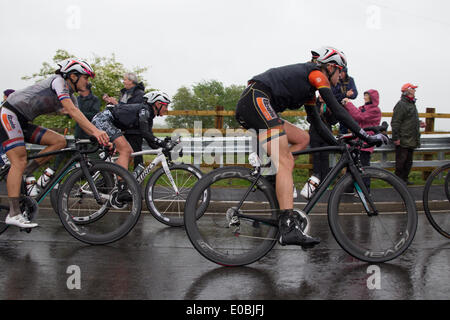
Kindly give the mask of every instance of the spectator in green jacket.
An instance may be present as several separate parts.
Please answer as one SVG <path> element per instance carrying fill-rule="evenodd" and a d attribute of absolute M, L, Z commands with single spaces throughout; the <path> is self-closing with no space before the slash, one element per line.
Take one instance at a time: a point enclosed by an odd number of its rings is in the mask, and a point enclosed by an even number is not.
<path fill-rule="evenodd" d="M 78 105 L 80 110 L 86 117 L 90 122 L 96 114 L 100 112 L 101 101 L 97 96 L 93 95 L 91 89 L 91 85 L 89 84 L 85 91 L 80 91 L 78 98 Z M 88 139 L 89 137 L 81 128 L 77 123 L 75 126 L 75 131 L 74 135 L 76 139 Z"/>
<path fill-rule="evenodd" d="M 91 87 L 92 85 L 89 83 L 86 88 L 86 90 L 79 90 L 78 102 L 78 106 L 80 110 L 86 117 L 90 122 L 96 114 L 100 112 L 101 101 L 98 97 L 92 94 Z M 57 171 L 61 164 L 66 158 L 68 154 L 60 154 L 55 157 L 55 161 L 53 163 L 50 167 L 54 173 Z M 75 139 L 89 139 L 90 136 L 83 131 L 80 126 L 76 122 L 74 135 Z M 85 144 L 84 148 L 88 148 Z"/>
<path fill-rule="evenodd" d="M 425 127 L 425 123 L 419 120 L 416 104 L 415 92 L 418 87 L 410 83 L 405 83 L 401 89 L 402 95 L 400 100 L 395 106 L 391 124 L 392 130 L 392 139 L 395 145 L 396 151 L 396 161 L 395 174 L 408 184 L 412 184 L 408 179 L 409 174 L 413 163 L 413 153 L 414 149 L 420 146 L 420 127 Z"/>

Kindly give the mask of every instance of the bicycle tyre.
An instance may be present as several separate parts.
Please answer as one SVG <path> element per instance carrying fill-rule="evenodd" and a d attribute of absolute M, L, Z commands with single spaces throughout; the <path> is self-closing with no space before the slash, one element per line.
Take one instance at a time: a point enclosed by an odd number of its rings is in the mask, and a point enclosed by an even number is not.
<path fill-rule="evenodd" d="M 417 212 L 414 200 L 403 181 L 389 171 L 371 167 L 365 167 L 362 177 L 385 185 L 393 189 L 388 191 L 371 187 L 370 193 L 378 211 L 386 209 L 386 213 L 379 212 L 377 215 L 369 217 L 365 211 L 362 202 L 359 197 L 346 201 L 344 192 L 354 182 L 350 172 L 343 176 L 337 183 L 330 196 L 328 207 L 328 220 L 333 236 L 341 247 L 350 255 L 362 261 L 373 263 L 379 263 L 391 260 L 402 254 L 409 246 L 413 240 L 417 227 Z"/>
<path fill-rule="evenodd" d="M 229 213 L 236 209 L 235 207 L 243 197 L 248 188 L 256 179 L 251 170 L 240 167 L 226 167 L 217 169 L 202 177 L 192 189 L 186 202 L 184 217 L 186 232 L 195 249 L 208 260 L 223 266 L 241 266 L 253 263 L 266 255 L 276 243 L 278 238 L 278 227 L 245 219 L 240 220 L 239 229 L 236 233 L 236 228 L 229 225 Z M 271 219 L 277 219 L 279 209 L 273 188 L 265 178 L 261 177 L 247 199 L 243 199 L 242 212 L 249 210 L 256 211 L 267 216 Z M 198 201 L 203 197 L 204 191 L 210 189 L 210 198 L 206 210 L 198 205 Z M 237 186 L 244 184 L 244 187 L 230 188 L 235 182 Z M 262 206 L 262 208 L 251 209 L 255 206 Z M 222 200 L 224 196 L 229 197 Z"/>
<path fill-rule="evenodd" d="M 444 201 L 443 200 L 444 206 L 445 213 L 436 213 L 441 215 L 442 220 L 437 221 L 436 216 L 432 211 L 432 207 L 429 203 L 432 201 L 430 193 L 432 188 L 434 179 L 441 175 L 445 171 L 450 169 L 450 163 L 437 168 L 433 171 L 428 178 L 425 185 L 423 195 L 423 205 L 426 217 L 434 229 L 443 236 L 450 239 L 450 228 L 443 226 L 444 222 L 449 221 L 448 215 L 450 199 L 449 194 L 449 184 L 448 180 L 450 176 L 449 172 L 446 173 L 444 185 L 444 191 L 448 202 Z M 447 204 L 447 206 L 444 205 Z"/>
<path fill-rule="evenodd" d="M 172 187 L 163 167 L 159 168 L 149 179 L 145 189 L 145 199 L 147 207 L 152 215 L 160 222 L 169 226 L 179 227 L 184 225 L 184 208 L 187 197 L 194 184 L 203 176 L 202 172 L 194 166 L 185 164 L 177 164 L 168 166 L 175 184 L 179 190 L 177 195 Z M 209 200 L 209 191 L 205 190 L 202 200 L 204 209 L 207 207 Z M 166 212 L 170 211 L 179 209 L 174 215 Z M 166 199 L 172 196 L 168 205 Z"/>
<path fill-rule="evenodd" d="M 76 194 L 71 190 L 78 190 L 80 184 L 85 184 L 84 180 L 78 184 L 79 181 L 85 179 L 82 170 L 77 170 L 70 174 L 66 181 L 61 187 L 58 202 L 58 211 L 61 222 L 67 231 L 75 238 L 83 242 L 94 245 L 111 243 L 119 240 L 128 234 L 138 221 L 141 212 L 142 198 L 140 187 L 132 175 L 126 170 L 117 164 L 105 162 L 94 164 L 89 170 L 91 174 L 99 172 L 105 176 L 113 176 L 115 183 L 120 178 L 125 182 L 132 196 L 132 200 L 126 209 L 119 208 L 115 208 L 112 201 L 114 193 L 117 193 L 117 187 L 99 191 L 107 199 L 101 206 L 108 206 L 108 210 L 107 214 L 103 214 L 100 219 L 81 224 L 73 219 L 75 212 L 83 213 L 90 210 L 91 206 L 95 207 L 94 211 L 98 210 L 97 206 L 100 206 L 92 197 L 90 199 Z"/>

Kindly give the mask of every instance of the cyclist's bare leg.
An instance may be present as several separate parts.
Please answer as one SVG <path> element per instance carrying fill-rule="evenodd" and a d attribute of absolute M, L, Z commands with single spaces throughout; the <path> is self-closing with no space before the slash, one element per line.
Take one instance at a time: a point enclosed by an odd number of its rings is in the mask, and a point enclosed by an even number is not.
<path fill-rule="evenodd" d="M 12 198 L 19 197 L 21 189 L 22 177 L 24 171 L 27 165 L 27 154 L 25 146 L 18 146 L 6 152 L 11 164 L 8 175 L 7 180 L 7 189 L 8 197 Z"/>
<path fill-rule="evenodd" d="M 128 166 L 131 159 L 131 155 L 133 151 L 130 145 L 124 136 L 120 136 L 113 141 L 116 147 L 117 152 L 119 153 L 119 157 L 116 161 L 117 164 L 128 170 Z"/>
<path fill-rule="evenodd" d="M 267 142 L 264 147 L 271 158 L 272 163 L 276 166 L 277 171 L 276 178 L 276 193 L 279 204 L 281 210 L 289 209 L 293 209 L 293 178 L 292 174 L 294 166 L 294 159 L 289 148 L 289 144 L 287 135 L 283 135 Z M 265 132 L 259 136 L 261 142 L 265 140 Z"/>
<path fill-rule="evenodd" d="M 36 223 L 30 223 L 22 214 L 20 207 L 20 195 L 22 179 L 22 176 L 27 164 L 27 154 L 25 146 L 18 146 L 6 152 L 11 164 L 7 179 L 7 184 L 8 200 L 10 208 L 4 223 L 17 226 L 24 228 L 32 228 L 38 226 Z"/>
<path fill-rule="evenodd" d="M 306 148 L 309 144 L 310 140 L 309 133 L 301 129 L 285 120 L 284 119 L 285 122 L 283 127 L 285 131 L 288 138 L 289 144 L 291 144 L 290 149 L 291 152 L 300 151 L 306 149 Z"/>
<path fill-rule="evenodd" d="M 45 145 L 46 147 L 41 151 L 38 153 L 43 153 L 61 150 L 62 149 L 66 147 L 66 141 L 64 137 L 54 131 L 47 129 L 47 130 L 42 137 L 40 143 L 41 145 Z M 50 157 L 38 158 L 33 161 L 35 161 L 40 165 L 41 165 L 47 162 L 53 158 L 55 156 L 48 156 Z"/>

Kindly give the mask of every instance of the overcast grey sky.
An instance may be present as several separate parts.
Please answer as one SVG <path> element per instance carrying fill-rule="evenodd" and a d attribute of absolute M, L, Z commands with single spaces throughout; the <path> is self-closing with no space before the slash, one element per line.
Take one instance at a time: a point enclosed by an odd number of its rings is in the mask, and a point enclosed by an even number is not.
<path fill-rule="evenodd" d="M 29 85 L 20 78 L 38 71 L 43 61 L 49 61 L 58 48 L 89 60 L 93 55 L 108 56 L 112 53 L 128 68 L 139 66 L 149 67 L 145 77 L 151 87 L 163 90 L 172 95 L 182 86 L 190 86 L 201 81 L 215 79 L 227 84 L 245 84 L 249 78 L 270 68 L 309 60 L 311 49 L 326 45 L 334 46 L 346 52 L 349 63 L 349 74 L 354 77 L 360 94 L 354 103 L 358 106 L 363 104 L 363 91 L 376 88 L 380 93 L 381 111 L 390 112 L 399 98 L 401 85 L 409 81 L 420 86 L 417 92 L 419 112 L 425 112 L 426 107 L 435 106 L 438 112 L 450 113 L 448 79 L 450 68 L 448 61 L 450 24 L 448 17 L 450 2 L 442 0 L 398 0 L 394 1 L 344 0 L 337 1 L 323 0 L 318 2 L 298 0 L 96 0 L 0 0 L 1 73 L 0 78 L 0 89 L 12 88 L 18 89 Z M 442 119 L 437 125 L 442 129 L 443 124 Z"/>

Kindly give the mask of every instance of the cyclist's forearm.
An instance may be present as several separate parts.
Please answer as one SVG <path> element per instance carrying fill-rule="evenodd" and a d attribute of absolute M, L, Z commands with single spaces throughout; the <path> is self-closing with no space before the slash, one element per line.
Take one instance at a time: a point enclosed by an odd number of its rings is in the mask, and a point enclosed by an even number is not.
<path fill-rule="evenodd" d="M 142 134 L 144 139 L 146 140 L 148 144 L 151 148 L 156 149 L 162 147 L 164 147 L 164 143 L 162 140 L 151 134 Z"/>
<path fill-rule="evenodd" d="M 337 142 L 331 131 L 330 131 L 321 119 L 316 107 L 314 106 L 305 106 L 305 110 L 308 114 L 308 118 L 321 137 L 329 144 L 332 145 L 337 145 Z"/>
<path fill-rule="evenodd" d="M 96 128 L 84 115 L 79 109 L 75 107 L 72 102 L 67 99 L 62 101 L 63 106 L 65 111 L 69 114 L 72 119 L 77 122 L 82 129 L 89 135 L 93 135 L 96 130 Z"/>
<path fill-rule="evenodd" d="M 346 109 L 341 105 L 337 101 L 332 92 L 330 88 L 322 88 L 318 90 L 320 94 L 323 99 L 338 121 L 342 123 L 360 138 L 365 138 L 367 135 L 350 115 Z"/>

